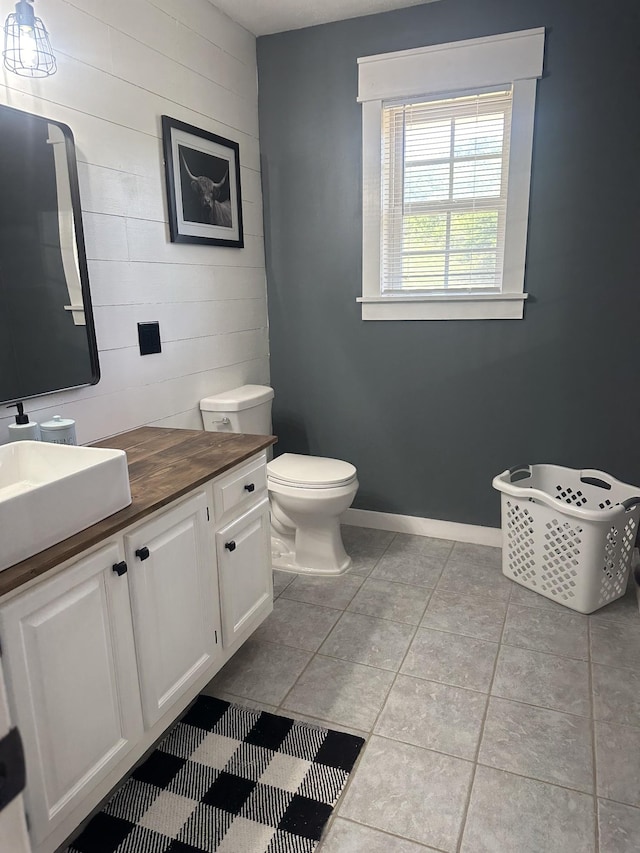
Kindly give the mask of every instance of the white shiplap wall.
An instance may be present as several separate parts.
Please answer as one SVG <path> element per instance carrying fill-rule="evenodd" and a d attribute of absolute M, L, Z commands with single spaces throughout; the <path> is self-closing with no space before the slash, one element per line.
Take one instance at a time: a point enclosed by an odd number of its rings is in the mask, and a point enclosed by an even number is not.
<path fill-rule="evenodd" d="M 47 25 L 59 62 L 56 76 L 31 82 L 1 69 L 0 102 L 69 124 L 75 136 L 88 261 L 102 376 L 97 386 L 49 395 L 28 401 L 26 408 L 35 420 L 42 421 L 56 413 L 75 418 L 81 444 L 144 424 L 200 428 L 199 398 L 247 382 L 268 383 L 268 342 L 259 151 L 255 38 L 204 0 L 47 0 L 36 9 Z M 245 249 L 171 244 L 168 234 L 160 121 L 163 113 L 240 142 Z M 159 320 L 163 353 L 142 358 L 138 351 L 137 322 Z M 7 426 L 13 419 L 0 408 L 0 443 L 7 441 Z"/>

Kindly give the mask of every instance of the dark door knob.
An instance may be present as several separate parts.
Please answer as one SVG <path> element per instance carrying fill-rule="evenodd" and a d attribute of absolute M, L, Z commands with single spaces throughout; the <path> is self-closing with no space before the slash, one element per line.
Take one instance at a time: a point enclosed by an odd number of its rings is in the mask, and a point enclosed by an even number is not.
<path fill-rule="evenodd" d="M 127 572 L 127 563 L 124 561 L 120 561 L 122 562 L 117 563 L 112 566 L 112 570 L 119 576 L 121 576 Z"/>
<path fill-rule="evenodd" d="M 235 541 L 226 542 L 224 548 L 231 552 L 235 550 L 236 549 L 236 545 Z"/>
<path fill-rule="evenodd" d="M 250 493 L 254 491 L 255 489 L 255 484 L 253 483 L 249 483 L 251 484 L 246 484 L 244 487 L 245 490 Z"/>
<path fill-rule="evenodd" d="M 149 558 L 150 554 L 148 547 L 144 546 L 135 551 L 135 555 L 142 561 L 143 561 Z"/>

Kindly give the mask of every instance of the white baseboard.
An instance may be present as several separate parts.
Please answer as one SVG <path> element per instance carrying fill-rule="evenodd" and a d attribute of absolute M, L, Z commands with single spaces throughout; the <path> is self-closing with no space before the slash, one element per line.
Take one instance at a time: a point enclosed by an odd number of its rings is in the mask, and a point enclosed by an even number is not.
<path fill-rule="evenodd" d="M 342 523 L 349 525 L 446 539 L 475 544 L 502 547 L 502 533 L 501 529 L 433 519 L 349 508 L 343 515 L 341 519 Z"/>

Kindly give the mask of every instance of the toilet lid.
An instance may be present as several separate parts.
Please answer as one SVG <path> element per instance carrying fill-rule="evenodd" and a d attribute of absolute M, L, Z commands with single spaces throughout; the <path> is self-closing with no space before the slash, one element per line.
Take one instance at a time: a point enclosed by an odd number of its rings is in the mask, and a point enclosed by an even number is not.
<path fill-rule="evenodd" d="M 355 466 L 347 462 L 335 459 L 297 454 L 285 453 L 268 463 L 267 468 L 269 478 L 284 484 L 313 487 L 324 487 L 344 485 L 353 480 L 357 473 Z"/>

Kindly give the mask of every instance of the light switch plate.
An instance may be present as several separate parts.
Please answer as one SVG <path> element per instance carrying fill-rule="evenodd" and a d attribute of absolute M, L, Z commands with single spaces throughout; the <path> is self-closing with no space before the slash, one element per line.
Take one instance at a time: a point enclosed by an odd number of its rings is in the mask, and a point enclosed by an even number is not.
<path fill-rule="evenodd" d="M 161 352 L 161 343 L 159 327 L 159 322 L 152 322 L 138 323 L 138 333 L 140 352 L 141 355 L 155 354 Z"/>

